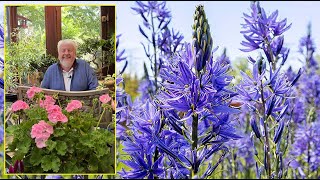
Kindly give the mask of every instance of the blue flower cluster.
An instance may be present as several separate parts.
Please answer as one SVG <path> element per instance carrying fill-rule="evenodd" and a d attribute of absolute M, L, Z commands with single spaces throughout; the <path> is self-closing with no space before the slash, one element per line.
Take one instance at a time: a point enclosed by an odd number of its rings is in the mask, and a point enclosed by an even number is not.
<path fill-rule="evenodd" d="M 146 96 L 142 98 L 137 98 L 133 104 L 124 93 L 119 92 L 117 113 L 117 129 L 120 142 L 124 146 L 122 150 L 128 154 L 130 158 L 120 161 L 131 168 L 130 172 L 123 169 L 119 174 L 123 178 L 193 178 L 197 177 L 206 178 L 210 176 L 227 155 L 228 149 L 223 144 L 232 139 L 240 138 L 233 128 L 234 122 L 229 118 L 231 114 L 240 112 L 230 106 L 231 100 L 236 94 L 228 88 L 233 77 L 227 74 L 230 68 L 229 62 L 225 55 L 214 61 L 212 54 L 212 40 L 203 6 L 198 6 L 195 15 L 193 45 L 186 43 L 181 49 L 169 56 L 165 53 L 161 56 L 163 60 L 159 74 L 162 81 L 158 92 L 152 96 Z M 142 15 L 148 5 L 138 2 L 139 8 L 132 8 Z M 157 3 L 149 3 L 148 7 L 157 9 Z M 202 168 L 206 168 L 204 172 L 199 173 Z M 144 82 L 146 87 L 151 84 Z M 173 37 L 179 41 L 182 38 Z M 213 158 L 218 158 L 216 163 Z"/>
<path fill-rule="evenodd" d="M 320 160 L 319 156 L 320 150 L 320 142 L 319 144 L 320 136 L 319 126 L 320 118 L 320 76 L 317 71 L 319 67 L 317 62 L 314 57 L 315 47 L 311 34 L 311 25 L 309 23 L 307 35 L 300 39 L 299 48 L 299 52 L 304 56 L 304 72 L 301 76 L 300 80 L 295 87 L 294 92 L 301 98 L 291 101 L 291 107 L 293 110 L 293 120 L 295 123 L 295 129 L 292 148 L 290 150 L 290 155 L 287 159 L 293 169 L 297 171 L 296 177 L 301 178 L 310 177 L 311 174 L 317 172 L 320 166 Z M 286 72 L 292 77 L 296 74 L 290 69 Z"/>
<path fill-rule="evenodd" d="M 139 25 L 139 30 L 142 35 L 146 38 L 147 42 L 146 44 L 142 43 L 145 53 L 150 62 L 150 68 L 153 73 L 151 77 L 149 74 L 145 64 L 144 70 L 146 75 L 145 76 L 144 83 L 148 84 L 150 88 L 146 89 L 146 91 L 142 90 L 141 91 L 146 97 L 153 96 L 158 89 L 158 83 L 162 80 L 159 80 L 159 72 L 163 63 L 163 58 L 169 57 L 175 53 L 179 49 L 181 42 L 184 38 L 182 34 L 177 31 L 175 33 L 172 28 L 171 32 L 168 26 L 171 21 L 171 12 L 167 9 L 165 1 L 161 2 L 155 1 L 141 2 L 143 1 L 136 1 L 136 7 L 130 8 L 141 16 L 143 20 L 143 26 Z"/>
<path fill-rule="evenodd" d="M 281 140 L 285 131 L 284 128 L 289 125 L 290 117 L 287 115 L 290 99 L 294 97 L 292 87 L 297 81 L 301 74 L 301 70 L 290 82 L 285 73 L 280 72 L 287 59 L 289 52 L 288 48 L 283 47 L 284 39 L 283 33 L 290 28 L 291 24 L 287 26 L 286 19 L 277 21 L 278 11 L 276 11 L 267 16 L 264 9 L 260 5 L 258 1 L 251 4 L 251 15 L 244 14 L 245 24 L 242 25 L 245 30 L 241 32 L 247 41 L 243 41 L 241 44 L 248 48 L 241 51 L 248 52 L 258 50 L 264 52 L 256 60 L 251 57 L 248 58 L 253 65 L 252 76 L 245 73 L 241 72 L 243 79 L 241 83 L 236 87 L 240 96 L 238 100 L 248 109 L 251 117 L 250 122 L 253 131 L 261 144 L 257 144 L 253 143 L 254 148 L 261 148 L 264 153 L 263 157 L 255 154 L 258 159 L 263 159 L 263 166 L 266 173 L 266 177 L 271 178 L 275 176 L 282 177 L 284 172 L 282 158 L 283 153 L 286 149 L 285 146 L 281 146 Z M 270 150 L 276 148 L 276 152 L 273 157 Z M 261 177 L 260 171 L 257 171 L 257 177 Z M 277 164 L 273 168 L 272 164 Z M 276 63 L 280 60 L 281 64 Z M 270 141 L 272 138 L 273 142 Z"/>

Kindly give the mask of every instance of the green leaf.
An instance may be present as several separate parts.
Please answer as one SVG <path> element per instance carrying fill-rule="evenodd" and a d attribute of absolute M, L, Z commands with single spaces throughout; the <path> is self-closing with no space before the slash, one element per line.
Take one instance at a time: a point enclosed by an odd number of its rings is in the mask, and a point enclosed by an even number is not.
<path fill-rule="evenodd" d="M 109 152 L 109 148 L 106 147 L 108 146 L 103 147 L 97 146 L 99 147 L 95 147 L 95 151 L 96 155 L 98 158 L 108 153 Z"/>
<path fill-rule="evenodd" d="M 99 174 L 100 172 L 105 173 L 115 173 L 115 168 L 114 170 L 115 164 L 115 160 L 110 153 L 103 156 L 104 157 L 99 158 L 99 163 L 98 161 L 99 167 Z"/>
<path fill-rule="evenodd" d="M 16 153 L 15 151 L 14 157 L 12 159 L 13 163 L 14 162 L 17 160 L 22 160 L 24 158 L 25 154 L 25 153 L 20 152 L 22 151 L 17 151 Z"/>
<path fill-rule="evenodd" d="M 31 151 L 30 158 L 30 163 L 35 166 L 39 165 L 41 162 L 42 157 L 43 157 L 42 153 L 43 151 L 37 148 L 35 148 Z"/>
<path fill-rule="evenodd" d="M 46 148 L 50 151 L 52 151 L 56 146 L 57 144 L 58 143 L 51 140 L 48 140 L 46 143 L 47 147 Z"/>
<path fill-rule="evenodd" d="M 80 143 L 83 144 L 83 145 L 91 148 L 92 147 L 94 147 L 94 143 L 95 143 L 93 138 L 94 137 L 90 136 L 90 134 L 88 134 L 81 137 L 83 138 L 80 138 Z"/>
<path fill-rule="evenodd" d="M 63 172 L 73 173 L 77 173 L 81 172 L 77 166 L 77 161 L 74 157 L 73 159 L 67 161 L 67 163 L 62 163 L 62 166 L 64 167 L 61 167 Z"/>
<path fill-rule="evenodd" d="M 55 148 L 56 148 L 58 154 L 63 156 L 64 155 L 66 154 L 67 150 L 67 146 L 66 142 L 62 141 L 57 141 L 57 144 Z"/>
<path fill-rule="evenodd" d="M 55 156 L 57 155 L 52 154 L 51 155 L 47 155 L 42 158 L 41 162 L 41 166 L 45 172 L 46 171 L 52 170 L 54 172 L 58 172 L 61 164 L 59 157 Z"/>
<path fill-rule="evenodd" d="M 12 135 L 18 128 L 18 126 L 17 125 L 14 125 L 6 127 L 6 132 L 8 135 Z"/>
<path fill-rule="evenodd" d="M 91 172 L 97 172 L 98 170 L 98 165 L 99 159 L 96 157 L 92 155 L 89 160 L 88 165 L 88 170 Z"/>
<path fill-rule="evenodd" d="M 259 163 L 259 165 L 264 166 L 264 165 L 257 156 L 254 156 L 255 161 Z"/>
<path fill-rule="evenodd" d="M 55 136 L 53 137 L 59 137 L 65 135 L 65 131 L 64 130 L 60 128 L 56 128 L 54 131 L 53 135 Z"/>
<path fill-rule="evenodd" d="M 16 150 L 22 153 L 22 154 L 26 154 L 29 150 L 31 143 L 31 139 L 27 137 L 24 138 L 19 141 L 21 142 L 17 144 L 17 149 L 19 150 Z"/>

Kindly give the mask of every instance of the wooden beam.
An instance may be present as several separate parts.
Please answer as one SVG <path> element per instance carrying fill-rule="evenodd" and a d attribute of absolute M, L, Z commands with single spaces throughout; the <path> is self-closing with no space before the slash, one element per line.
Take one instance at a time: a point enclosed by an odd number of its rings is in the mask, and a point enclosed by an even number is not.
<path fill-rule="evenodd" d="M 61 33 L 61 6 L 45 6 L 45 19 L 46 39 L 46 43 L 47 55 L 51 55 L 57 58 L 58 58 L 57 44 L 61 39 L 62 38 Z"/>
<path fill-rule="evenodd" d="M 107 40 L 111 38 L 114 33 L 115 35 L 115 6 L 101 6 L 101 39 Z M 113 75 L 111 74 L 115 73 L 115 63 L 114 61 L 110 64 L 112 65 L 106 65 L 108 64 L 107 62 L 103 63 L 102 64 L 102 71 L 101 69 L 102 76 Z M 108 51 L 108 48 L 111 48 L 109 47 L 108 47 L 101 49 L 104 51 Z M 109 59 L 105 57 L 104 59 L 106 60 Z"/>
<path fill-rule="evenodd" d="M 107 39 L 111 37 L 114 32 L 115 34 L 115 6 L 101 6 L 101 38 L 106 40 Z"/>
<path fill-rule="evenodd" d="M 16 29 L 18 25 L 17 14 L 17 6 L 8 6 L 9 14 L 9 25 L 10 41 L 13 42 L 17 42 L 17 36 L 16 38 L 15 33 L 17 33 L 17 29 Z"/>

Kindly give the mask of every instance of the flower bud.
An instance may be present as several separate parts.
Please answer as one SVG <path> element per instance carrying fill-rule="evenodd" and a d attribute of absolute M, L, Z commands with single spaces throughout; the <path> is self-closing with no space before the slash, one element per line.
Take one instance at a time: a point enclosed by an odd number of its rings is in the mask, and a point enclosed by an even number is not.
<path fill-rule="evenodd" d="M 212 38 L 210 32 L 210 27 L 208 23 L 208 21 L 205 14 L 204 7 L 200 5 L 196 7 L 196 10 L 194 16 L 194 23 L 192 27 L 193 29 L 193 40 L 196 40 L 197 43 L 193 43 L 194 45 L 195 51 L 197 55 L 200 50 L 202 55 L 197 58 L 196 59 L 195 64 L 196 69 L 198 72 L 202 70 L 205 66 L 207 61 L 211 60 L 210 59 L 211 54 L 212 50 Z"/>
<path fill-rule="evenodd" d="M 262 132 L 261 131 L 263 137 L 264 136 L 265 136 L 264 121 L 264 120 L 261 116 L 260 121 L 260 128 Z"/>
<path fill-rule="evenodd" d="M 252 116 L 251 120 L 250 118 L 250 124 L 252 128 L 252 129 L 258 139 L 259 137 L 260 139 L 261 135 L 259 129 L 256 122 L 255 116 Z"/>
<path fill-rule="evenodd" d="M 268 146 L 264 145 L 264 167 L 266 171 L 268 171 L 268 167 L 267 158 L 268 154 L 267 147 Z"/>
<path fill-rule="evenodd" d="M 276 144 L 280 139 L 282 135 L 284 127 L 284 120 L 280 121 L 279 125 L 273 140 Z"/>
<path fill-rule="evenodd" d="M 14 167 L 11 165 L 9 167 L 9 173 L 15 173 Z"/>
<path fill-rule="evenodd" d="M 270 103 L 269 104 L 267 110 L 267 115 L 266 113 L 267 117 L 271 115 L 272 113 L 272 111 L 274 107 L 276 100 L 276 96 L 273 96 Z"/>

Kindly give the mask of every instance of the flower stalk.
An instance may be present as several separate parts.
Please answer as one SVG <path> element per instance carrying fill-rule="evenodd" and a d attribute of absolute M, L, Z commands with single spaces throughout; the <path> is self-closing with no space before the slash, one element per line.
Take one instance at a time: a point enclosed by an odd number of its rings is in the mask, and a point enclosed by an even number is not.
<path fill-rule="evenodd" d="M 263 152 L 267 154 L 266 157 L 267 157 L 266 162 L 267 160 L 267 166 L 266 170 L 268 175 L 268 178 L 271 179 L 271 154 L 270 150 L 269 133 L 268 124 L 268 120 L 265 113 L 266 112 L 265 107 L 266 101 L 265 103 L 264 93 L 263 89 L 264 89 L 262 85 L 262 79 L 261 81 L 261 85 L 260 89 L 262 105 L 263 123 L 264 128 L 265 134 L 264 132 L 265 136 L 266 152 Z"/>
<path fill-rule="evenodd" d="M 100 116 L 99 120 L 96 126 L 96 128 L 99 127 L 100 121 L 101 123 L 102 118 L 105 113 L 106 109 L 106 106 L 105 108 L 104 106 L 103 111 Z"/>

